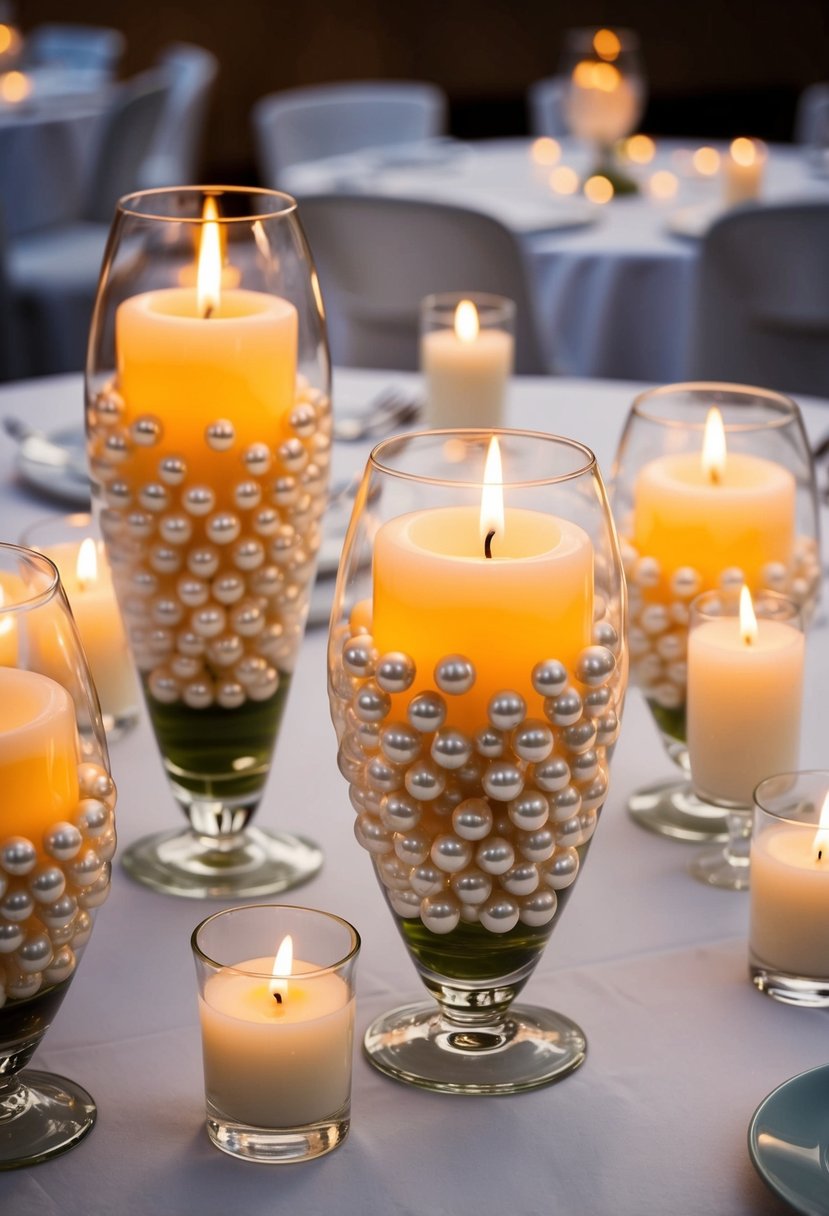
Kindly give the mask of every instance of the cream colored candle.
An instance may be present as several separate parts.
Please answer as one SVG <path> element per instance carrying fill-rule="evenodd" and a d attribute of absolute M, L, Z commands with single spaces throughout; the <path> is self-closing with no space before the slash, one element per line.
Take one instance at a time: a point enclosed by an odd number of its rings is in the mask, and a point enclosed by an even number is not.
<path fill-rule="evenodd" d="M 590 539 L 580 527 L 564 519 L 521 508 L 506 508 L 491 544 L 491 559 L 485 556 L 481 509 L 459 505 L 406 514 L 384 523 L 375 539 L 373 575 L 373 635 L 379 651 L 404 651 L 416 661 L 420 685 L 426 687 L 440 658 L 457 653 L 472 661 L 477 674 L 473 689 L 460 698 L 449 697 L 449 721 L 465 727 L 486 722 L 486 706 L 493 693 L 508 689 L 521 693 L 535 712 L 541 712 L 540 700 L 531 687 L 531 672 L 537 662 L 556 657 L 572 671 L 580 650 L 591 642 L 593 600 L 593 551 Z"/>
<path fill-rule="evenodd" d="M 757 199 L 761 193 L 767 153 L 765 146 L 761 141 L 741 137 L 731 142 L 728 153 L 722 158 L 723 198 L 726 205 L 731 206 Z"/>
<path fill-rule="evenodd" d="M 275 960 L 266 957 L 247 960 L 209 977 L 199 1002 L 208 1108 L 224 1118 L 263 1128 L 291 1128 L 320 1121 L 339 1113 L 349 1098 L 355 1002 L 346 983 L 338 975 L 315 972 L 313 964 L 294 959 L 290 976 L 278 981 L 268 980 Z"/>
<path fill-rule="evenodd" d="M 756 631 L 734 616 L 704 620 L 689 632 L 688 647 L 687 737 L 693 784 L 699 794 L 713 801 L 750 807 L 754 788 L 765 776 L 798 767 L 805 644 L 803 633 L 792 624 L 761 618 L 755 622 Z"/>
<path fill-rule="evenodd" d="M 801 976 L 829 980 L 829 849 L 826 845 L 827 833 L 810 825 L 783 822 L 763 828 L 751 842 L 751 891 L 750 946 L 755 960 L 766 967 Z"/>
<path fill-rule="evenodd" d="M 39 846 L 44 832 L 56 822 L 74 818 L 79 796 L 77 771 L 79 754 L 76 719 L 73 702 L 65 688 L 48 677 L 29 670 L 0 667 L 0 829 L 0 839 L 21 835 Z"/>
<path fill-rule="evenodd" d="M 450 427 L 495 428 L 502 424 L 507 387 L 514 361 L 514 340 L 512 334 L 501 329 L 481 327 L 477 310 L 471 301 L 461 301 L 456 309 L 453 327 L 433 330 L 421 336 L 421 366 L 426 379 L 426 415 L 430 428 Z"/>
<path fill-rule="evenodd" d="M 692 567 L 701 574 L 704 586 L 717 586 L 722 571 L 738 566 L 750 588 L 763 586 L 762 570 L 770 562 L 790 566 L 794 546 L 796 485 L 793 475 L 780 464 L 751 454 L 724 451 L 724 432 L 721 451 L 715 456 L 703 452 L 665 455 L 643 466 L 637 478 L 634 495 L 634 543 L 640 554 L 655 558 L 666 573 L 680 567 Z M 706 430 L 706 446 L 713 432 L 710 423 Z"/>
<path fill-rule="evenodd" d="M 641 88 L 637 80 L 624 74 L 615 64 L 603 60 L 598 62 L 586 59 L 578 63 L 572 72 L 564 103 L 565 115 L 570 131 L 579 138 L 609 146 L 630 132 L 635 126 L 641 106 Z"/>
<path fill-rule="evenodd" d="M 138 688 L 103 546 L 89 536 L 80 544 L 66 542 L 42 550 L 58 567 L 97 690 L 103 713 L 117 719 L 137 704 Z"/>

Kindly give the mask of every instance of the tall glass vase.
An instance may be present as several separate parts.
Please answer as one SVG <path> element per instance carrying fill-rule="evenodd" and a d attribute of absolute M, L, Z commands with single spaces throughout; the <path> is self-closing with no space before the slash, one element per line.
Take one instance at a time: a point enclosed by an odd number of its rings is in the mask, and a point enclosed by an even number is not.
<path fill-rule="evenodd" d="M 684 776 L 648 785 L 631 797 L 628 811 L 642 827 L 686 841 L 728 840 L 728 810 L 697 798 L 691 786 L 686 735 L 687 641 L 691 601 L 703 591 L 738 591 L 745 582 L 753 595 L 771 591 L 795 601 L 806 624 L 814 612 L 820 588 L 817 497 L 813 463 L 799 410 L 793 400 L 768 390 L 731 384 L 699 382 L 669 385 L 641 394 L 633 403 L 616 457 L 611 499 L 622 546 L 629 591 L 631 674 L 646 700 L 667 751 Z"/>
<path fill-rule="evenodd" d="M 96 1106 L 84 1088 L 64 1077 L 26 1067 L 53 1020 L 74 977 L 92 930 L 96 909 L 106 900 L 110 886 L 110 865 L 116 844 L 114 822 L 115 794 L 97 697 L 56 567 L 41 554 L 4 543 L 0 547 L 0 785 L 3 801 L 0 835 L 0 1170 L 35 1164 L 65 1151 L 84 1138 L 95 1122 Z"/>
<path fill-rule="evenodd" d="M 93 497 L 152 725 L 172 791 L 188 822 L 185 829 L 145 838 L 125 851 L 124 865 L 135 878 L 157 889 L 185 896 L 233 897 L 278 892 L 311 876 L 322 862 L 318 847 L 295 835 L 272 835 L 250 825 L 265 784 L 304 628 L 327 492 L 330 451 L 330 371 L 318 283 L 293 200 L 276 192 L 195 187 L 133 194 L 120 201 L 108 244 L 93 321 L 87 367 L 87 432 Z"/>
<path fill-rule="evenodd" d="M 339 745 L 338 764 L 349 785 L 357 841 L 370 855 L 384 897 L 421 979 L 433 999 L 386 1013 L 369 1028 L 364 1044 L 371 1063 L 396 1079 L 430 1089 L 469 1094 L 511 1093 L 553 1082 L 583 1062 L 584 1034 L 570 1019 L 546 1009 L 512 1005 L 540 959 L 582 867 L 607 793 L 610 757 L 618 733 L 626 680 L 624 585 L 614 529 L 593 454 L 572 441 L 530 432 L 436 431 L 401 436 L 381 443 L 371 455 L 355 504 L 338 577 L 329 643 L 329 696 Z"/>

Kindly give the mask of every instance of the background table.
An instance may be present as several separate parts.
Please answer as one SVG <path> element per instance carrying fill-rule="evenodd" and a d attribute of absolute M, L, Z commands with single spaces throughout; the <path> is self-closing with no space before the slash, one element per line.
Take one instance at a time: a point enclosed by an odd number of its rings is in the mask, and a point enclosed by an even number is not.
<path fill-rule="evenodd" d="M 83 1144 L 53 1162 L 0 1176 L 0 1211 L 9 1216 L 217 1216 L 285 1213 L 294 1216 L 465 1216 L 469 1213 L 556 1216 L 772 1216 L 785 1210 L 754 1173 L 745 1146 L 751 1112 L 784 1079 L 829 1060 L 829 1012 L 783 1007 L 755 992 L 746 975 L 747 896 L 704 888 L 685 872 L 692 848 L 640 831 L 623 810 L 633 789 L 673 772 L 638 692 L 631 692 L 613 765 L 610 792 L 585 873 L 525 992 L 527 1002 L 555 1007 L 581 1023 L 589 1041 L 585 1066 L 557 1085 L 516 1097 L 464 1098 L 431 1094 L 389 1081 L 356 1055 L 352 1135 L 339 1151 L 314 1163 L 281 1169 L 241 1163 L 211 1147 L 203 1127 L 203 1088 L 190 932 L 218 904 L 160 896 L 130 882 L 116 865 L 111 900 L 102 909 L 75 982 L 34 1063 L 71 1076 L 89 1088 L 99 1104 L 99 1123 Z M 284 899 L 339 912 L 357 926 L 363 939 L 358 991 L 358 1034 L 382 1011 L 423 993 L 352 830 L 353 812 L 335 762 L 335 741 L 326 703 L 325 631 L 317 629 L 306 636 L 259 822 L 306 834 L 324 845 L 327 863 L 314 880 Z M 513 386 L 509 422 L 568 433 L 593 445 L 606 472 L 630 401 L 632 386 L 528 378 Z M 177 816 L 145 721 L 112 749 L 121 846 L 150 831 L 174 827 Z M 0 389 L 0 415 L 14 413 L 48 426 L 80 419 L 83 398 L 78 377 Z M 829 632 L 822 619 L 809 637 L 803 767 L 826 766 L 825 703 L 829 677 Z M 49 507 L 13 482 L 13 447 L 0 438 L 1 538 L 11 539 Z M 335 406 L 345 412 L 389 382 L 388 374 L 338 373 Z M 829 428 L 829 402 L 804 409 L 813 438 Z M 340 474 L 362 463 L 359 450 L 340 445 L 335 458 Z"/>
<path fill-rule="evenodd" d="M 539 325 L 551 366 L 568 375 L 673 381 L 685 378 L 698 241 L 674 235 L 670 229 L 678 211 L 715 206 L 721 190 L 719 179 L 703 178 L 691 171 L 690 158 L 694 145 L 671 140 L 658 141 L 656 159 L 647 166 L 631 166 L 644 187 L 641 195 L 615 198 L 609 205 L 597 206 L 577 196 L 554 195 L 548 184 L 550 170 L 532 162 L 530 140 L 496 140 L 470 144 L 437 142 L 408 152 L 375 150 L 296 166 L 285 175 L 285 187 L 297 195 L 337 190 L 424 198 L 487 210 L 522 236 L 535 286 Z M 764 196 L 770 200 L 819 197 L 829 199 L 829 179 L 809 175 L 802 150 L 777 146 L 770 149 Z M 659 202 L 647 193 L 647 183 L 656 170 L 670 170 L 678 176 L 678 195 Z M 562 161 L 584 174 L 592 162 L 584 149 L 564 140 Z"/>

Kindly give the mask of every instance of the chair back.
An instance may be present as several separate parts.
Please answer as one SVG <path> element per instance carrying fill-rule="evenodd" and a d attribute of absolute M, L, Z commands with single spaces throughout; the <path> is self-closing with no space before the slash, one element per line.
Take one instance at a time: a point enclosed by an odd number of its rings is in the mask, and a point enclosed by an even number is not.
<path fill-rule="evenodd" d="M 530 85 L 527 91 L 527 105 L 530 133 L 535 136 L 557 137 L 568 134 L 569 130 L 565 115 L 564 103 L 566 82 L 564 77 L 558 76 L 541 79 Z"/>
<path fill-rule="evenodd" d="M 185 43 L 172 43 L 159 54 L 157 66 L 169 82 L 168 94 L 153 143 L 141 170 L 141 185 L 146 188 L 177 185 L 197 180 L 200 153 L 208 115 L 210 96 L 219 71 L 219 60 L 213 53 L 201 47 Z"/>
<path fill-rule="evenodd" d="M 446 129 L 446 98 L 438 86 L 422 82 L 365 81 L 294 89 L 270 95 L 257 102 L 252 115 L 261 176 L 268 186 L 279 186 L 281 173 L 291 165 L 374 147 L 384 147 L 421 140 L 443 134 Z"/>
<path fill-rule="evenodd" d="M 784 391 L 829 396 L 829 201 L 792 204 L 751 206 L 729 213 L 713 225 L 703 242 L 691 340 L 690 372 L 694 378 L 731 380 L 762 385 Z"/>
<path fill-rule="evenodd" d="M 27 66 L 65 67 L 99 74 L 102 81 L 108 79 L 115 71 L 126 46 L 125 37 L 119 30 L 107 27 L 78 24 L 44 23 L 34 28 L 26 35 L 24 47 L 24 61 Z"/>
<path fill-rule="evenodd" d="M 818 82 L 807 87 L 800 94 L 797 105 L 794 126 L 794 142 L 806 146 L 829 146 L 829 82 Z"/>
<path fill-rule="evenodd" d="M 142 184 L 142 167 L 152 147 L 166 102 L 169 85 L 163 75 L 151 70 L 140 74 L 118 86 L 104 115 L 80 217 L 89 222 L 110 223 L 118 199 L 123 195 L 140 188 Z"/>
<path fill-rule="evenodd" d="M 298 212 L 312 251 L 326 305 L 333 360 L 342 365 L 416 370 L 419 365 L 419 311 L 422 298 L 434 292 L 490 292 L 514 299 L 516 306 L 516 372 L 541 374 L 548 370 L 538 335 L 534 305 L 521 247 L 515 235 L 495 218 L 476 211 L 440 203 L 389 197 L 322 195 L 302 198 Z"/>

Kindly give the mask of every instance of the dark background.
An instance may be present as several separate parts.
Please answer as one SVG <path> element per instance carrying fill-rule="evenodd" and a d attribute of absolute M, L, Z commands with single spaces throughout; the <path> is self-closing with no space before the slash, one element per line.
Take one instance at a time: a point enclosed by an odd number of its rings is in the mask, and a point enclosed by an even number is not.
<path fill-rule="evenodd" d="M 650 133 L 722 138 L 744 133 L 778 141 L 790 138 L 797 95 L 805 85 L 829 77 L 829 0 L 617 0 L 560 0 L 328 0 L 183 0 L 159 5 L 140 0 L 127 4 L 104 0 L 16 0 L 17 19 L 23 31 L 43 21 L 69 21 L 118 26 L 129 40 L 120 73 L 126 76 L 149 66 L 163 45 L 174 40 L 194 41 L 212 50 L 223 64 L 212 104 L 204 168 L 205 180 L 244 181 L 255 177 L 249 116 L 252 103 L 267 93 L 294 86 L 353 78 L 428 78 L 442 87 L 449 97 L 451 133 L 465 139 L 527 132 L 524 96 L 528 83 L 554 72 L 565 28 L 582 25 L 630 26 L 640 32 L 650 97 L 642 128 Z"/>

